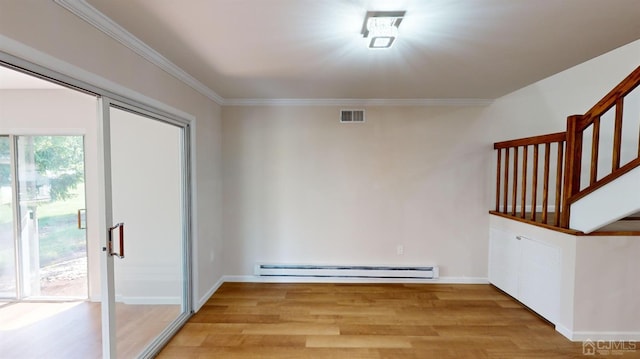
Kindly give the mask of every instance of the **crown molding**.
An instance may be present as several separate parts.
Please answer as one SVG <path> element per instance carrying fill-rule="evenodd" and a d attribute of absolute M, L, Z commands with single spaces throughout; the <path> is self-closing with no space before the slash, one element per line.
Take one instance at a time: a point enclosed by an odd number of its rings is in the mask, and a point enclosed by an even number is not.
<path fill-rule="evenodd" d="M 404 106 L 427 107 L 445 106 L 454 107 L 481 106 L 488 106 L 494 101 L 490 99 L 227 99 L 223 102 L 225 106 Z"/>
<path fill-rule="evenodd" d="M 225 102 L 223 98 L 214 91 L 202 83 L 139 39 L 89 4 L 84 0 L 54 0 L 54 2 L 90 24 L 96 28 L 125 46 L 174 77 L 188 85 L 198 92 L 221 105 Z"/>
<path fill-rule="evenodd" d="M 64 8 L 136 53 L 201 94 L 222 106 L 419 106 L 447 106 L 451 107 L 486 106 L 492 103 L 492 99 L 267 99 L 226 99 L 222 97 L 145 43 L 139 39 L 88 3 L 84 0 L 54 0 L 55 3 Z"/>

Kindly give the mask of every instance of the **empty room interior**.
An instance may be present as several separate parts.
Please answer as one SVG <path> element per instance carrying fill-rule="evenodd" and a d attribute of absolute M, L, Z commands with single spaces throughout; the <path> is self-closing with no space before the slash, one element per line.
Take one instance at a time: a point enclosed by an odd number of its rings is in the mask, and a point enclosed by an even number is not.
<path fill-rule="evenodd" d="M 592 356 L 640 357 L 640 47 L 640 5 L 637 0 L 479 1 L 427 0 L 236 0 L 185 1 L 155 0 L 0 0 L 0 358 L 578 358 Z"/>

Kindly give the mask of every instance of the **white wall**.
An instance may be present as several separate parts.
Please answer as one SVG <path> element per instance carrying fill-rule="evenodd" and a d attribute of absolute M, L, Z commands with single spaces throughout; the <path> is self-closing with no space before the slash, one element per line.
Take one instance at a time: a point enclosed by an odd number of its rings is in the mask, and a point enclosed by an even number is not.
<path fill-rule="evenodd" d="M 576 264 L 575 304 L 574 330 L 576 339 L 594 338 L 593 332 L 605 333 L 612 338 L 631 340 L 640 340 L 640 286 L 637 275 L 640 271 L 640 237 L 620 237 L 577 237 Z"/>
<path fill-rule="evenodd" d="M 366 122 L 362 124 L 339 124 L 339 107 L 223 107 L 223 160 L 225 264 L 226 273 L 235 276 L 251 276 L 255 262 L 341 264 L 440 265 L 440 277 L 473 280 L 486 278 L 487 268 L 486 260 L 488 229 L 486 177 L 481 175 L 490 155 L 490 139 L 477 136 L 482 107 L 366 107 Z M 396 255 L 397 245 L 404 245 L 404 255 Z"/>
<path fill-rule="evenodd" d="M 640 58 L 640 40 L 498 99 L 487 108 L 417 107 L 368 107 L 366 124 L 339 125 L 337 107 L 223 107 L 224 236 L 227 274 L 235 276 L 250 276 L 255 262 L 381 264 L 439 264 L 443 277 L 471 277 L 482 278 L 486 276 L 487 221 L 486 211 L 495 205 L 495 155 L 491 149 L 493 142 L 555 132 L 565 131 L 566 116 L 585 112 L 638 65 Z M 405 255 L 396 255 L 396 245 L 405 245 Z"/>
<path fill-rule="evenodd" d="M 495 139 L 499 141 L 565 131 L 567 115 L 583 114 L 594 105 L 616 85 L 640 64 L 640 40 L 639 40 L 581 64 L 518 90 L 495 100 L 484 116 L 491 122 L 488 130 L 492 132 Z"/>
<path fill-rule="evenodd" d="M 85 151 L 85 188 L 87 212 L 87 246 L 89 285 L 89 295 L 91 299 L 98 299 L 100 291 L 100 262 L 99 258 L 100 250 L 98 220 L 98 203 L 99 199 L 97 162 L 98 154 L 97 131 L 97 101 L 95 97 L 72 90 L 64 89 L 49 89 L 47 90 L 0 90 L 0 134 L 27 135 L 83 135 Z"/>
<path fill-rule="evenodd" d="M 221 202 L 221 175 L 220 106 L 148 62 L 117 42 L 51 1 L 28 1 L 10 0 L 0 3 L 0 50 L 46 67 L 53 66 L 53 62 L 70 76 L 79 75 L 86 77 L 86 71 L 101 78 L 96 84 L 104 83 L 104 79 L 196 117 L 194 134 L 195 148 L 195 197 L 197 201 L 194 213 L 196 224 L 194 231 L 195 242 L 194 293 L 195 299 L 200 305 L 206 299 L 222 275 Z"/>

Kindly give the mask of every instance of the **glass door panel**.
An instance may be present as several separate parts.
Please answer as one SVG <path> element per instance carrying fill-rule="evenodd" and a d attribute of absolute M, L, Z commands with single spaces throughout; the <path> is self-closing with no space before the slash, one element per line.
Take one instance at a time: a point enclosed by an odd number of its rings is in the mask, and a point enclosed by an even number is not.
<path fill-rule="evenodd" d="M 10 140 L 9 136 L 0 136 L 0 298 L 14 299 L 17 295 L 17 291 L 16 262 L 13 217 L 13 200 Z"/>
<path fill-rule="evenodd" d="M 112 252 L 118 255 L 112 255 L 114 271 L 115 323 L 116 350 L 118 358 L 130 358 L 139 356 L 180 320 L 188 315 L 186 301 L 187 275 L 186 271 L 185 192 L 184 128 L 117 108 L 111 107 L 109 111 L 111 205 L 113 223 L 124 224 L 112 229 Z"/>
<path fill-rule="evenodd" d="M 85 207 L 84 178 L 84 145 L 82 136 L 17 136 L 18 197 L 19 201 L 18 222 L 21 259 L 20 268 L 22 283 L 21 297 L 37 298 L 42 297 L 87 297 L 87 256 L 86 231 L 79 216 Z"/>

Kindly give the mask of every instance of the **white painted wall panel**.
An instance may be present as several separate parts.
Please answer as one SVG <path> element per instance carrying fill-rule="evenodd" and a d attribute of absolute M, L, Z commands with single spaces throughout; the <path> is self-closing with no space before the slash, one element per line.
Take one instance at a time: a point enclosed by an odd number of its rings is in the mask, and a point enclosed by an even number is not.
<path fill-rule="evenodd" d="M 590 233 L 600 228 L 632 214 L 640 211 L 640 166 L 601 188 L 572 204 L 571 209 L 570 228 L 582 231 L 586 233 Z"/>

